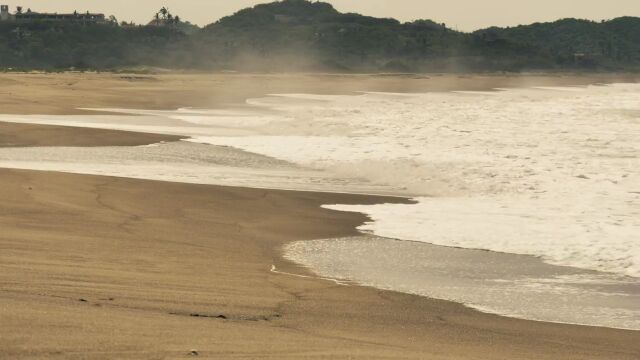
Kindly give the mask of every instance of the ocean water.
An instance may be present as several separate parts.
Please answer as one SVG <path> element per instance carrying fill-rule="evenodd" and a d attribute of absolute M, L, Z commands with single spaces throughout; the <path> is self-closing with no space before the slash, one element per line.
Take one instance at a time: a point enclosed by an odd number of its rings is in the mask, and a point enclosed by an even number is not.
<path fill-rule="evenodd" d="M 380 237 L 421 242 L 428 244 L 533 256 L 549 264 L 603 273 L 607 282 L 640 287 L 640 83 L 579 87 L 506 89 L 484 92 L 458 92 L 413 94 L 363 93 L 355 95 L 284 94 L 249 100 L 246 107 L 220 110 L 184 109 L 173 111 L 98 109 L 113 112 L 112 116 L 0 116 L 0 121 L 79 126 L 184 135 L 190 138 L 182 143 L 141 147 L 84 149 L 68 148 L 0 149 L 0 166 L 212 184 L 400 195 L 416 198 L 417 204 L 401 205 L 384 204 L 369 206 L 327 204 L 328 209 L 363 212 L 372 219 L 360 230 Z M 474 306 L 509 315 L 538 319 L 544 316 L 534 313 L 522 314 L 487 298 Z M 358 282 L 401 291 L 410 291 L 383 278 L 365 278 L 353 268 L 347 277 Z M 633 313 L 614 317 L 624 327 L 640 313 L 640 305 L 624 308 Z M 544 282 L 559 291 L 566 288 L 561 277 Z M 536 288 L 526 282 L 507 279 L 522 288 Z M 466 302 L 453 292 L 444 298 Z M 596 318 L 591 324 L 616 327 Z M 586 308 L 575 313 L 586 316 Z M 410 292 L 425 294 L 414 287 Z M 578 322 L 560 318 L 556 321 Z"/>
<path fill-rule="evenodd" d="M 303 190 L 307 181 L 311 190 L 331 190 L 340 183 L 340 190 L 405 195 L 417 198 L 416 205 L 328 206 L 333 209 L 366 213 L 373 219 L 361 230 L 385 237 L 426 242 L 439 245 L 481 249 L 538 256 L 551 263 L 640 277 L 640 84 L 617 84 L 613 85 L 563 88 L 506 89 L 488 92 L 470 92 L 411 94 L 365 93 L 356 96 L 293 94 L 251 99 L 245 109 L 214 110 L 184 109 L 173 111 L 110 109 L 117 116 L 0 116 L 0 120 L 143 131 L 190 136 L 189 142 L 230 147 L 288 162 L 313 175 L 298 177 L 294 171 L 272 177 L 267 166 L 238 185 L 272 186 L 280 182 L 287 188 Z M 170 158 L 148 159 L 149 149 L 137 149 L 138 158 L 128 153 L 101 162 L 102 169 L 91 170 L 91 159 L 83 162 L 84 173 L 114 172 L 125 177 L 130 171 L 113 167 L 146 164 L 151 177 L 169 180 L 185 172 L 179 165 L 192 157 L 181 150 Z M 74 169 L 73 150 L 46 151 L 49 162 L 36 161 L 39 155 L 20 155 L 20 150 L 0 151 L 2 166 Z M 189 173 L 190 182 L 233 184 L 235 173 L 257 170 L 251 163 L 225 164 L 225 182 L 211 175 L 215 164 L 206 161 Z M 164 146 L 168 154 L 176 147 Z M 144 171 L 134 177 L 145 177 Z"/>
<path fill-rule="evenodd" d="M 383 237 L 418 241 L 447 246 L 481 249 L 538 256 L 551 263 L 638 277 L 640 273 L 640 84 L 619 84 L 615 85 L 568 88 L 515 89 L 482 93 L 364 94 L 357 96 L 327 96 L 293 95 L 254 100 L 253 104 L 279 111 L 284 120 L 261 127 L 261 134 L 236 137 L 198 136 L 190 141 L 231 146 L 347 177 L 359 177 L 416 197 L 417 205 L 327 206 L 332 209 L 367 213 L 373 220 L 361 229 Z"/>
<path fill-rule="evenodd" d="M 135 147 L 105 147 L 85 148 L 63 147 L 0 148 L 0 167 L 111 176 L 189 183 L 305 191 L 322 191 L 370 193 L 383 193 L 387 188 L 358 179 L 341 178 L 322 171 L 300 167 L 287 162 L 227 147 L 222 147 L 185 142 L 177 142 Z"/>
<path fill-rule="evenodd" d="M 534 257 L 484 251 L 437 246 L 419 242 L 401 241 L 370 236 L 362 236 L 351 238 L 329 239 L 293 242 L 284 247 L 285 258 L 310 268 L 324 279 L 334 279 L 343 284 L 352 281 L 368 286 L 458 302 L 482 311 L 513 317 L 544 321 L 640 330 L 640 285 L 633 278 L 572 268 L 549 265 Z"/>

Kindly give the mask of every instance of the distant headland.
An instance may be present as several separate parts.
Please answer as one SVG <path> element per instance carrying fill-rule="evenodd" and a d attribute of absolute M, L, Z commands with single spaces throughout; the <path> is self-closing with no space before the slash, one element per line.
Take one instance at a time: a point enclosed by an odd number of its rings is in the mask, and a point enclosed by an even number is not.
<path fill-rule="evenodd" d="M 12 12 L 7 5 L 0 5 L 0 70 L 57 70 L 78 69 L 109 70 L 157 68 L 199 70 L 375 72 L 448 72 L 597 71 L 640 71 L 640 17 L 625 17 L 599 22 L 576 19 L 503 28 L 493 27 L 469 33 L 457 31 L 444 24 L 429 20 L 406 22 L 337 11 L 331 4 L 304 0 L 284 0 L 244 9 L 202 28 L 196 26 L 173 14 L 165 7 L 152 14 L 148 23 L 141 25 L 119 21 L 115 16 L 89 12 L 57 13 L 44 13 L 18 7 Z"/>

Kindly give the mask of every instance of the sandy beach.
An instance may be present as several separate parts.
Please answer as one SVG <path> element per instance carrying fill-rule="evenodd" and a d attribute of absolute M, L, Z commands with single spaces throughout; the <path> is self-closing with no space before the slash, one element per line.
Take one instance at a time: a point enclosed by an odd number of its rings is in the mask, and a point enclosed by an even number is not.
<path fill-rule="evenodd" d="M 527 76 L 515 75 L 449 75 L 445 74 L 419 75 L 412 74 L 404 75 L 263 74 L 165 74 L 137 75 L 98 73 L 27 74 L 0 73 L 0 108 L 2 114 L 37 114 L 60 115 L 95 113 L 82 110 L 88 108 L 159 109 L 172 110 L 185 107 L 212 108 L 224 105 L 244 105 L 245 100 L 270 94 L 292 93 L 347 94 L 364 91 L 377 92 L 415 92 L 464 90 L 475 91 L 524 86 L 556 86 L 638 81 L 640 77 L 636 74 L 543 74 Z"/>
<path fill-rule="evenodd" d="M 282 247 L 294 241 L 358 236 L 356 228 L 368 219 L 363 215 L 322 209 L 325 204 L 408 203 L 402 198 L 212 186 L 35 171 L 0 169 L 0 359 L 189 359 L 192 349 L 202 358 L 254 358 L 577 359 L 637 359 L 640 354 L 640 332 L 519 320 L 482 313 L 455 303 L 320 279 L 282 257 Z M 419 91 L 476 90 L 532 84 L 539 86 L 576 85 L 639 79 L 633 76 L 425 76 L 233 75 L 160 74 L 156 75 L 72 74 L 0 74 L 0 114 L 84 114 L 83 108 L 173 109 L 183 107 L 242 106 L 245 99 L 270 93 L 379 91 L 396 92 Z M 133 146 L 175 141 L 181 137 L 105 130 L 18 124 L 0 124 L 0 147 L 57 146 Z"/>

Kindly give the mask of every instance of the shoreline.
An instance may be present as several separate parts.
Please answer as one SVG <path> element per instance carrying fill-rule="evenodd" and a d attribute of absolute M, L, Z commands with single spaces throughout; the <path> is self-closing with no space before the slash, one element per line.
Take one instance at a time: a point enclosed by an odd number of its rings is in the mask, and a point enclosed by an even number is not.
<path fill-rule="evenodd" d="M 539 256 L 529 255 L 469 248 L 446 246 L 427 243 L 414 240 L 404 240 L 395 238 L 389 240 L 394 240 L 413 243 L 415 245 L 435 246 L 460 251 L 478 251 L 482 253 L 479 257 L 483 257 L 485 253 L 499 255 L 503 255 L 509 258 L 524 257 L 538 260 L 547 267 L 555 267 L 559 265 L 542 260 Z M 467 305 L 463 300 L 448 299 L 460 303 L 482 312 L 486 312 L 497 315 L 528 320 L 554 322 L 559 323 L 598 327 L 603 325 L 598 325 L 568 321 L 557 321 L 543 320 L 529 317 L 526 315 L 519 315 L 515 313 L 508 313 L 497 310 L 486 311 L 476 306 Z M 411 197 L 396 195 L 391 195 L 346 191 L 342 192 L 334 191 L 328 191 L 323 193 L 338 195 L 348 195 L 376 197 L 383 196 L 388 199 L 393 199 L 408 204 L 416 203 Z M 315 276 L 325 280 L 330 279 L 336 279 L 336 277 L 327 277 L 317 273 L 312 267 L 304 271 L 307 277 Z M 296 189 L 278 188 L 279 191 L 292 191 L 313 194 L 318 194 L 318 190 L 304 190 Z M 104 175 L 87 173 L 83 174 L 70 171 L 61 171 L 59 170 L 55 172 L 66 174 L 73 174 L 93 176 L 106 176 Z M 239 188 L 261 190 L 267 191 L 276 189 L 267 187 L 251 186 Z M 123 175 L 117 176 L 109 175 L 105 175 L 109 178 L 116 178 L 125 180 L 130 179 L 137 179 Z M 290 275 L 295 275 L 300 273 L 291 269 L 299 269 L 294 266 L 286 265 Z M 188 183 L 177 181 L 155 179 L 154 181 L 165 181 L 174 183 L 187 185 Z M 588 270 L 581 269 L 569 266 L 560 266 L 563 268 L 587 272 Z M 609 326 L 608 328 L 634 330 L 631 328 Z M 393 287 L 387 288 L 378 286 L 377 288 L 394 291 Z M 321 204 L 322 208 L 332 210 L 325 204 Z M 417 294 L 429 298 L 441 298 L 432 296 Z M 358 211 L 352 211 L 358 214 L 366 216 L 366 214 Z M 609 275 L 613 276 L 613 274 L 597 272 L 602 275 Z M 304 262 L 298 262 L 297 265 L 305 265 Z M 358 279 L 351 279 L 356 285 Z M 396 290 L 407 293 L 413 293 L 409 291 Z M 359 231 L 360 234 L 365 235 L 368 233 Z M 222 185 L 237 188 L 237 186 Z M 468 275 L 461 274 L 462 278 Z M 140 180 L 146 180 L 143 178 L 137 178 Z M 630 279 L 637 279 L 632 277 L 627 277 Z M 373 260 L 370 262 L 374 263 L 377 261 Z M 605 281 L 603 278 L 598 281 Z M 278 267 L 282 267 L 281 263 Z"/>
<path fill-rule="evenodd" d="M 73 351 L 87 354 L 102 348 L 100 358 L 119 353 L 125 358 L 183 355 L 197 347 L 205 357 L 232 353 L 242 349 L 246 358 L 267 352 L 272 356 L 345 358 L 357 353 L 364 358 L 421 358 L 427 353 L 433 358 L 566 358 L 573 355 L 584 359 L 635 358 L 640 352 L 638 331 L 521 320 L 483 313 L 453 302 L 359 286 L 336 287 L 319 278 L 283 279 L 269 271 L 269 265 L 286 272 L 302 271 L 301 266 L 281 257 L 280 247 L 293 241 L 360 234 L 355 227 L 367 220 L 364 214 L 349 214 L 320 208 L 326 203 L 376 203 L 381 199 L 392 201 L 411 201 L 403 197 L 379 197 L 350 194 L 306 192 L 189 184 L 51 172 L 0 169 L 4 190 L 0 190 L 0 222 L 10 235 L 0 235 L 0 249 L 9 250 L 0 263 L 7 271 L 0 276 L 0 292 L 10 295 L 0 300 L 0 319 L 12 333 L 0 331 L 0 352 L 20 359 L 30 357 L 15 344 L 38 344 L 33 356 L 67 359 Z M 119 137 L 120 133 L 96 135 L 107 143 Z M 145 134 L 128 133 L 135 141 L 149 141 Z M 75 329 L 64 335 L 53 330 L 61 327 Z M 155 325 L 157 330 L 141 325 L 142 320 Z M 85 329 L 94 337 L 88 338 L 76 329 Z M 65 127 L 54 131 L 76 131 Z M 84 129 L 88 134 L 100 130 Z M 29 329 L 19 327 L 27 321 Z M 56 248 L 61 244 L 68 253 Z"/>
<path fill-rule="evenodd" d="M 41 147 L 91 147 L 114 146 L 141 146 L 167 142 L 180 141 L 186 137 L 146 133 L 139 133 L 126 131 L 99 129 L 93 129 L 80 127 L 48 125 L 37 125 L 20 123 L 0 122 L 0 148 Z"/>
<path fill-rule="evenodd" d="M 640 292 L 637 282 L 637 278 L 562 265 L 553 265 L 536 256 L 439 245 L 417 241 L 388 238 L 362 232 L 359 236 L 339 238 L 295 241 L 282 247 L 283 257 L 299 265 L 319 278 L 354 286 L 362 286 L 417 295 L 427 298 L 454 302 L 483 313 L 521 320 L 632 331 L 640 331 L 640 323 L 631 318 L 617 318 L 616 323 L 628 322 L 628 326 L 598 325 L 594 321 L 605 323 L 613 314 L 605 315 L 581 313 L 582 320 L 552 320 L 552 316 L 566 316 L 567 303 L 583 306 L 587 303 L 595 307 L 626 310 Z M 534 291 L 529 292 L 527 288 L 546 286 L 544 297 Z M 499 302 L 495 297 L 496 293 L 509 299 L 508 303 Z M 598 304 L 599 293 L 606 294 L 606 303 Z M 561 286 L 560 292 L 556 293 L 556 286 Z M 442 269 L 447 269 L 446 274 L 442 274 Z M 525 286 L 518 288 L 520 281 Z"/>
<path fill-rule="evenodd" d="M 640 74 L 611 74 L 607 73 L 585 74 L 562 73 L 542 74 L 473 74 L 434 74 L 430 76 L 403 76 L 372 74 L 349 75 L 335 74 L 255 74 L 235 73 L 183 74 L 178 73 L 143 75 L 132 77 L 125 74 L 103 73 L 21 74 L 0 73 L 0 85 L 5 90 L 0 105 L 3 114 L 26 115 L 46 114 L 50 115 L 99 114 L 80 109 L 93 108 L 116 108 L 170 110 L 187 107 L 204 108 L 214 108 L 224 106 L 243 106 L 247 99 L 280 93 L 350 94 L 360 92 L 387 92 L 414 93 L 440 91 L 479 91 L 505 87 L 544 86 L 577 86 L 604 83 L 627 82 L 640 82 Z M 24 91 L 26 86 L 29 90 L 27 95 Z"/>
<path fill-rule="evenodd" d="M 17 205 L 21 209 L 13 226 L 4 219 L 5 234 L 0 239 L 1 248 L 7 249 L 7 235 L 22 245 L 2 255 L 3 272 L 1 276 L 4 308 L 12 311 L 0 311 L 0 317 L 13 334 L 4 333 L 0 345 L 7 355 L 19 358 L 17 349 L 10 352 L 12 340 L 27 336 L 41 339 L 37 344 L 72 343 L 81 348 L 99 345 L 72 331 L 68 334 L 50 333 L 51 326 L 79 326 L 87 315 L 103 325 L 92 330 L 95 341 L 108 342 L 111 354 L 123 341 L 129 346 L 140 347 L 140 335 L 165 338 L 150 328 L 138 328 L 129 341 L 101 333 L 102 327 L 115 328 L 151 317 L 156 321 L 172 323 L 171 336 L 177 336 L 185 354 L 189 348 L 206 349 L 207 335 L 196 345 L 174 332 L 179 328 L 187 333 L 197 320 L 208 329 L 201 335 L 229 333 L 239 325 L 244 336 L 233 341 L 245 341 L 247 334 L 283 338 L 270 340 L 271 347 L 291 349 L 290 326 L 303 331 L 297 335 L 300 348 L 318 346 L 321 337 L 335 346 L 354 336 L 359 339 L 348 346 L 347 353 L 326 351 L 327 357 L 343 357 L 355 351 L 384 358 L 418 358 L 433 353 L 433 348 L 447 349 L 443 359 L 469 356 L 479 351 L 487 355 L 475 358 L 495 358 L 490 354 L 521 358 L 562 358 L 577 351 L 584 358 L 633 358 L 640 350 L 637 344 L 639 332 L 613 329 L 527 321 L 483 313 L 453 302 L 359 286 L 342 286 L 317 278 L 303 278 L 271 273 L 271 266 L 282 272 L 300 272 L 300 266 L 281 257 L 280 246 L 297 240 L 357 235 L 356 226 L 367 218 L 360 214 L 344 214 L 319 208 L 325 202 L 364 203 L 397 200 L 362 196 L 237 188 L 19 170 L 0 170 L 5 187 L 0 197 L 11 196 L 14 205 L 0 205 L 0 214 Z M 50 314 L 65 313 L 40 319 L 34 309 L 44 307 Z M 39 328 L 16 328 L 12 324 L 22 323 L 26 319 Z M 84 264 L 81 272 L 74 271 L 73 263 Z M 427 342 L 411 341 L 414 337 L 429 338 Z M 244 319 L 266 318 L 262 324 Z M 550 340 L 564 342 L 560 347 L 551 345 Z M 190 211 L 180 210 L 180 204 L 188 204 Z M 118 318 L 118 324 L 107 320 L 104 316 Z M 234 342 L 224 353 L 240 346 Z M 167 349 L 160 342 L 156 342 L 156 349 Z M 28 239 L 41 239 L 26 247 Z M 83 314 L 81 319 L 71 315 L 75 312 Z M 253 218 L 258 214 L 271 220 Z M 35 215 L 25 217 L 27 210 Z"/>

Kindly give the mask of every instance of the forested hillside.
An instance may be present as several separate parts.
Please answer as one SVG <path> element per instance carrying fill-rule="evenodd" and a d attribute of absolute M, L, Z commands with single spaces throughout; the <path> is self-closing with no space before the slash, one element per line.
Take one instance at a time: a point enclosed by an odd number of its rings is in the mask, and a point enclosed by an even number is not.
<path fill-rule="evenodd" d="M 139 66 L 185 69 L 212 70 L 228 69 L 262 71 L 350 71 L 354 72 L 486 71 L 566 70 L 640 71 L 640 18 L 626 17 L 604 22 L 571 19 L 507 28 L 491 28 L 470 33 L 457 32 L 442 24 L 427 20 L 403 23 L 393 19 L 384 19 L 339 12 L 327 3 L 302 0 L 286 0 L 242 10 L 201 29 L 179 26 L 123 26 L 116 24 L 87 25 L 49 22 L 31 23 L 0 22 L 0 67 L 19 69 L 100 69 L 107 70 Z"/>

